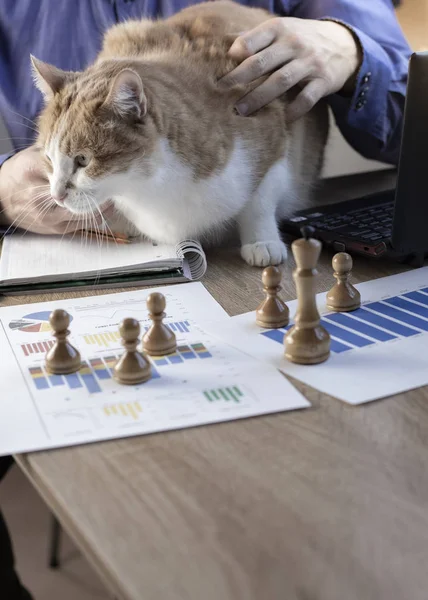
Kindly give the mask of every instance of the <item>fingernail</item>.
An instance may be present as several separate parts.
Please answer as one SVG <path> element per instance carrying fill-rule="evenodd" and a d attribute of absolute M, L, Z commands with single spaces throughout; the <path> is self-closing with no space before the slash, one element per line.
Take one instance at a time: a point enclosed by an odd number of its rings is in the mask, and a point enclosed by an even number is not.
<path fill-rule="evenodd" d="M 245 103 L 240 103 L 236 105 L 236 109 L 241 116 L 245 116 L 248 112 L 248 105 Z"/>

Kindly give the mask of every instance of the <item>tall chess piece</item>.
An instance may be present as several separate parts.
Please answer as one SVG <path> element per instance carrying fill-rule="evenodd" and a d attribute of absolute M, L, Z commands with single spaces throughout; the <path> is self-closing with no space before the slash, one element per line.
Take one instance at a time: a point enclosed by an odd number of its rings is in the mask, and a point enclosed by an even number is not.
<path fill-rule="evenodd" d="M 68 329 L 70 322 L 70 316 L 65 310 L 57 309 L 50 314 L 49 319 L 56 341 L 53 347 L 46 353 L 45 364 L 46 369 L 49 373 L 57 375 L 74 373 L 80 369 L 81 363 L 81 357 L 79 351 L 70 344 L 67 338 L 71 332 Z"/>
<path fill-rule="evenodd" d="M 113 377 L 120 383 L 128 385 L 134 385 L 142 383 L 150 379 L 152 374 L 150 363 L 146 357 L 136 349 L 139 343 L 140 325 L 136 319 L 132 318 L 125 318 L 121 323 L 119 330 L 125 350 L 124 354 L 120 357 L 113 369 Z"/>
<path fill-rule="evenodd" d="M 334 271 L 334 276 L 337 282 L 327 294 L 327 307 L 331 310 L 338 312 L 346 312 L 355 310 L 361 306 L 361 297 L 359 292 L 349 281 L 353 263 L 351 256 L 344 252 L 340 252 L 333 257 L 332 264 Z"/>
<path fill-rule="evenodd" d="M 303 238 L 296 240 L 292 243 L 292 250 L 297 267 L 292 274 L 296 284 L 298 305 L 295 320 L 295 325 L 284 335 L 285 357 L 292 362 L 306 365 L 324 362 L 330 355 L 330 335 L 320 323 L 320 317 L 316 303 L 316 278 L 318 274 L 316 267 L 321 250 L 321 242 L 310 237 L 313 231 L 312 227 L 302 227 Z"/>
<path fill-rule="evenodd" d="M 146 301 L 149 315 L 153 322 L 152 326 L 145 334 L 143 338 L 143 347 L 144 351 L 153 356 L 161 356 L 170 354 L 176 351 L 177 345 L 176 336 L 163 322 L 165 315 L 166 300 L 162 293 L 154 292 L 149 295 Z"/>
<path fill-rule="evenodd" d="M 264 290 L 267 296 L 259 306 L 256 312 L 256 322 L 259 326 L 267 328 L 280 328 L 289 324 L 289 310 L 285 303 L 278 296 L 280 290 L 281 274 L 280 270 L 274 266 L 269 266 L 263 270 L 262 279 Z"/>

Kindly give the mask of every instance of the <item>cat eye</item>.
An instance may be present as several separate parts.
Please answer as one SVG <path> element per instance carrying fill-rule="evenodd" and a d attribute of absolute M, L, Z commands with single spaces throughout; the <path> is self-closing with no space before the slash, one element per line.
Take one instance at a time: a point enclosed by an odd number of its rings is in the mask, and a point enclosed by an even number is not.
<path fill-rule="evenodd" d="M 78 154 L 75 158 L 75 161 L 78 166 L 82 167 L 86 167 L 89 163 L 89 157 L 86 155 L 82 154 Z"/>
<path fill-rule="evenodd" d="M 52 161 L 49 155 L 45 153 L 45 158 L 51 163 Z"/>

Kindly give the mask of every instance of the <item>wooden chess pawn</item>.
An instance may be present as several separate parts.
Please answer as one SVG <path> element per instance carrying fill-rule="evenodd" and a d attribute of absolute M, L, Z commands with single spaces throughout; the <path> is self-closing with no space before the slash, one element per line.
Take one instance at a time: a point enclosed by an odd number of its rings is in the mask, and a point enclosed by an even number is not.
<path fill-rule="evenodd" d="M 65 310 L 57 309 L 50 314 L 49 319 L 56 341 L 53 347 L 46 353 L 45 364 L 46 369 L 49 373 L 57 375 L 74 373 L 80 369 L 81 365 L 81 357 L 79 352 L 67 339 L 70 333 L 68 329 L 70 322 L 70 316 Z"/>
<path fill-rule="evenodd" d="M 318 274 L 316 267 L 321 250 L 321 243 L 317 240 L 310 237 L 311 227 L 303 227 L 302 232 L 304 238 L 296 240 L 292 243 L 292 250 L 297 267 L 292 274 L 296 284 L 298 304 L 295 320 L 295 325 L 284 335 L 285 357 L 292 362 L 306 365 L 324 362 L 330 356 L 330 336 L 326 329 L 320 324 L 320 317 L 316 303 L 316 278 Z"/>
<path fill-rule="evenodd" d="M 327 306 L 330 310 L 338 312 L 346 312 L 355 310 L 361 306 L 361 297 L 359 292 L 349 281 L 353 263 L 351 256 L 344 252 L 340 252 L 333 257 L 332 264 L 334 271 L 334 276 L 337 282 L 327 294 Z"/>
<path fill-rule="evenodd" d="M 263 270 L 262 279 L 264 289 L 266 297 L 256 311 L 256 321 L 257 325 L 267 328 L 280 328 L 289 324 L 289 310 L 285 303 L 278 296 L 280 290 L 281 274 L 280 270 L 274 266 L 270 266 Z"/>
<path fill-rule="evenodd" d="M 147 358 L 140 352 L 136 349 L 139 343 L 140 325 L 136 319 L 132 318 L 127 318 L 122 321 L 119 330 L 125 351 L 116 364 L 113 369 L 113 377 L 120 383 L 128 385 L 136 385 L 145 382 L 151 378 L 151 365 Z"/>
<path fill-rule="evenodd" d="M 149 355 L 158 356 L 163 356 L 175 352 L 177 348 L 176 336 L 163 322 L 165 315 L 166 300 L 162 293 L 154 292 L 149 295 L 146 301 L 149 315 L 153 322 L 153 324 L 145 334 L 143 338 L 143 348 Z"/>

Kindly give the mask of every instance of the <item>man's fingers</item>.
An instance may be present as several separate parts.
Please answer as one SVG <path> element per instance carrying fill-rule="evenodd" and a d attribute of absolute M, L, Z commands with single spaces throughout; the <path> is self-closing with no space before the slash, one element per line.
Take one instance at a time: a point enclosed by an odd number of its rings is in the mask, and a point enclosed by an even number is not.
<path fill-rule="evenodd" d="M 234 85 L 244 85 L 252 82 L 265 75 L 270 73 L 291 59 L 293 55 L 293 49 L 277 43 L 273 43 L 272 45 L 246 59 L 232 71 L 220 80 L 221 87 L 230 87 Z"/>
<path fill-rule="evenodd" d="M 287 116 L 290 121 L 295 121 L 311 110 L 320 99 L 326 95 L 326 82 L 322 79 L 318 78 L 311 81 L 306 85 L 291 104 L 287 107 Z"/>
<path fill-rule="evenodd" d="M 238 37 L 234 42 L 229 50 L 229 56 L 241 61 L 258 52 L 273 43 L 277 35 L 278 30 L 276 24 L 276 19 L 272 19 L 264 23 Z"/>
<path fill-rule="evenodd" d="M 248 115 L 263 107 L 273 100 L 279 97 L 293 87 L 310 74 L 311 68 L 310 64 L 305 59 L 296 59 L 273 73 L 267 80 L 248 94 L 237 104 L 236 108 L 241 115 Z"/>

